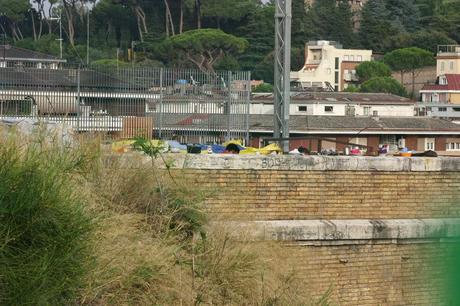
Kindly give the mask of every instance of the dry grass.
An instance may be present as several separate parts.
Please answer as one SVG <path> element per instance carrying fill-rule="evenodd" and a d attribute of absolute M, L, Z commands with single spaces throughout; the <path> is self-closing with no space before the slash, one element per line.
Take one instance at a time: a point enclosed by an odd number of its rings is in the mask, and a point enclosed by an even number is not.
<path fill-rule="evenodd" d="M 88 285 L 82 296 L 82 303 L 92 305 L 281 305 L 328 305 L 322 301 L 313 303 L 295 269 L 285 259 L 289 249 L 275 243 L 256 243 L 242 235 L 234 236 L 233 229 L 214 223 L 206 226 L 204 215 L 200 207 L 202 201 L 212 190 L 203 191 L 179 179 L 171 180 L 165 171 L 153 170 L 149 166 L 131 169 L 113 158 L 98 170 L 97 180 L 93 180 L 91 187 L 98 196 L 95 206 L 104 217 L 94 243 L 97 260 L 96 268 L 88 279 Z"/>
<path fill-rule="evenodd" d="M 257 243 L 241 235 L 234 237 L 233 230 L 222 225 L 208 225 L 200 203 L 213 192 L 189 185 L 186 180 L 170 177 L 167 171 L 154 168 L 154 162 L 142 167 L 132 167 L 113 157 L 101 157 L 100 143 L 86 141 L 71 148 L 55 147 L 49 142 L 43 147 L 26 145 L 5 147 L 1 150 L 4 166 L 2 170 L 4 181 L 2 194 L 17 202 L 8 212 L 5 202 L 1 212 L 0 242 L 6 243 L 0 249 L 0 267 L 10 267 L 9 275 L 0 270 L 0 288 L 11 296 L 0 293 L 2 304 L 13 301 L 17 304 L 133 305 L 326 305 L 326 303 L 313 303 L 304 290 L 304 285 L 289 262 L 285 261 L 287 249 L 275 243 Z M 32 275 L 34 283 L 21 276 L 20 280 L 28 284 L 41 283 L 28 291 L 22 286 L 21 296 L 15 294 L 13 278 L 19 274 L 11 268 L 30 267 L 28 252 L 32 252 L 37 260 L 37 274 Z M 22 240 L 21 249 L 26 256 L 17 256 L 14 248 L 5 248 L 12 240 L 7 236 L 13 230 Z M 43 233 L 30 225 L 38 220 L 44 229 L 49 225 L 63 227 L 65 231 L 47 231 L 51 235 L 44 238 Z M 29 243 L 39 238 L 44 241 L 41 245 Z M 49 271 L 46 275 L 40 272 L 45 265 Z M 37 177 L 34 181 L 28 179 L 32 173 Z M 16 212 L 22 204 L 25 211 Z M 33 229 L 26 233 L 23 228 Z M 10 181 L 18 184 L 7 185 Z M 8 159 L 11 165 L 5 164 Z"/>

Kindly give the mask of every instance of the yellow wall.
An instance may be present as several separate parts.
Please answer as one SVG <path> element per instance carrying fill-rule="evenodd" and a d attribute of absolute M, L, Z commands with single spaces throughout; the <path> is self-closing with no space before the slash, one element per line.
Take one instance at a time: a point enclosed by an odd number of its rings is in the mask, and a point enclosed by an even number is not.
<path fill-rule="evenodd" d="M 460 93 L 451 93 L 450 96 L 450 102 L 453 104 L 460 104 Z"/>

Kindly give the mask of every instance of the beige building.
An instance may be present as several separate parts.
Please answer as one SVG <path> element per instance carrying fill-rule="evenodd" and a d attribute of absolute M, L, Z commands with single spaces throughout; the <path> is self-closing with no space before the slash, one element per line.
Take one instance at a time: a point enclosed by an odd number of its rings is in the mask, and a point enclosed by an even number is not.
<path fill-rule="evenodd" d="M 438 46 L 438 51 L 436 59 L 437 59 L 437 76 L 448 74 L 460 74 L 460 45 L 444 45 L 442 46 Z"/>
<path fill-rule="evenodd" d="M 372 50 L 346 49 L 342 49 L 341 45 L 332 41 L 311 41 L 306 44 L 305 51 L 305 63 L 301 70 L 296 72 L 291 72 L 291 82 L 295 82 L 300 87 L 304 89 L 309 88 L 323 90 L 338 91 L 342 91 L 350 85 L 358 81 L 355 69 L 357 65 L 364 61 L 370 61 L 372 57 Z"/>
<path fill-rule="evenodd" d="M 445 45 L 438 47 L 437 60 L 437 65 L 436 69 L 437 73 L 437 80 L 435 84 L 426 84 L 420 91 L 421 102 L 418 106 L 418 113 L 436 117 L 449 118 L 458 121 L 460 120 L 460 45 Z"/>

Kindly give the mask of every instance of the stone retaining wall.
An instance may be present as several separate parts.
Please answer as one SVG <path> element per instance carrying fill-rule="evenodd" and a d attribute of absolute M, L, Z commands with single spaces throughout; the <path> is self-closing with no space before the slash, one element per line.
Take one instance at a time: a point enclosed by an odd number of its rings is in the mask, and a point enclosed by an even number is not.
<path fill-rule="evenodd" d="M 254 240 L 281 240 L 289 250 L 286 260 L 304 281 L 305 289 L 315 296 L 319 296 L 331 287 L 331 301 L 337 305 L 447 305 L 442 286 L 448 268 L 448 246 L 458 242 L 460 228 L 460 158 L 342 157 L 300 156 L 176 155 L 172 155 L 175 162 L 174 174 L 184 177 L 192 184 L 208 189 L 211 195 L 206 201 L 205 207 L 214 222 L 226 222 L 235 228 L 235 232 L 249 232 Z"/>

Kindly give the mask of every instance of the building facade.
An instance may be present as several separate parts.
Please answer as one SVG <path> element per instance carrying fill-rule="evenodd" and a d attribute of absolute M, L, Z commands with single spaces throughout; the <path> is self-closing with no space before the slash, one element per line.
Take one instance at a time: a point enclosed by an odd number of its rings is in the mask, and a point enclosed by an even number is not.
<path fill-rule="evenodd" d="M 380 93 L 359 93 L 337 92 L 296 92 L 291 94 L 290 115 L 334 116 L 369 117 L 387 116 L 389 117 L 400 116 L 409 117 L 414 116 L 414 102 L 409 99 L 390 94 Z M 254 115 L 273 114 L 273 94 L 252 94 L 250 113 Z"/>
<path fill-rule="evenodd" d="M 370 61 L 372 58 L 372 50 L 348 49 L 343 49 L 341 45 L 332 41 L 312 41 L 305 44 L 305 63 L 301 70 L 296 72 L 291 72 L 291 82 L 293 82 L 299 87 L 303 89 L 313 89 L 333 91 L 341 91 L 347 88 L 351 84 L 358 82 L 355 67 L 364 61 Z"/>
<path fill-rule="evenodd" d="M 458 121 L 460 120 L 460 45 L 450 45 L 446 46 L 439 46 L 437 56 L 437 80 L 435 84 L 426 84 L 420 91 L 420 98 L 421 102 L 417 106 L 417 113 L 421 115 L 425 115 L 437 117 L 447 118 Z"/>

